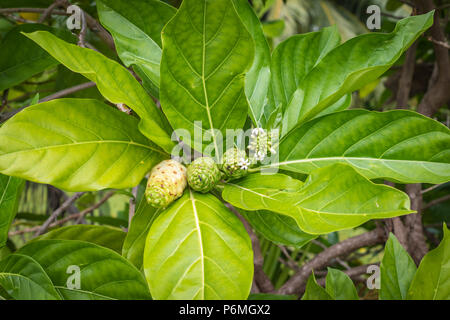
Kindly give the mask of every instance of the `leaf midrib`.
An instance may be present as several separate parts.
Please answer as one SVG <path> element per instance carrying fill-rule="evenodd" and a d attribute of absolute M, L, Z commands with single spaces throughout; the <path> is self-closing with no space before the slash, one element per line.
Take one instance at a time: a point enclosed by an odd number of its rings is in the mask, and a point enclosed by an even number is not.
<path fill-rule="evenodd" d="M 294 164 L 301 163 L 316 162 L 320 161 L 341 160 L 354 160 L 371 161 L 392 162 L 423 163 L 428 164 L 426 163 L 447 164 L 448 166 L 448 163 L 432 161 L 424 160 L 412 160 L 390 159 L 377 158 L 359 157 L 324 157 L 322 158 L 311 158 L 295 160 L 279 162 L 263 166 L 260 167 L 263 168 L 277 167 L 275 166 Z"/>
<path fill-rule="evenodd" d="M 204 300 L 205 296 L 205 274 L 204 261 L 205 259 L 203 249 L 202 236 L 200 227 L 200 223 L 195 202 L 196 200 L 193 194 L 191 189 L 189 189 L 190 198 L 192 205 L 196 228 L 198 236 L 200 253 L 201 266 L 202 270 L 201 275 L 201 280 L 202 300 Z"/>
<path fill-rule="evenodd" d="M 202 45 L 202 73 L 201 77 L 205 99 L 205 105 L 206 109 L 212 137 L 216 154 L 217 157 L 219 154 L 219 150 L 216 139 L 216 136 L 214 132 L 214 128 L 211 115 L 209 103 L 208 95 L 206 87 L 205 70 L 206 60 L 206 12 L 207 4 L 204 0 L 203 20 L 203 24 Z M 188 20 L 191 20 L 190 16 Z M 203 295 L 204 297 L 204 290 Z"/>
<path fill-rule="evenodd" d="M 299 204 L 293 204 L 292 206 L 295 208 L 300 209 L 301 213 L 304 210 L 310 211 L 322 215 L 347 216 L 360 216 L 364 217 L 373 215 L 382 215 L 400 212 L 411 213 L 416 211 L 412 211 L 414 210 L 399 209 L 388 211 L 380 211 L 372 213 L 357 213 L 353 212 L 345 213 L 321 211 L 314 210 L 309 208 L 303 207 Z M 231 185 L 239 189 L 242 189 L 241 192 L 246 191 L 257 195 L 263 198 L 267 198 L 276 201 L 281 202 L 281 200 L 272 197 L 255 191 L 236 184 L 228 183 L 228 185 Z M 266 206 L 265 210 L 272 210 Z M 279 214 L 284 214 L 283 212 Z"/>
<path fill-rule="evenodd" d="M 45 150 L 61 148 L 66 148 L 72 146 L 80 145 L 99 144 L 108 143 L 115 144 L 119 144 L 134 145 L 138 147 L 148 149 L 165 155 L 166 154 L 162 151 L 152 147 L 134 142 L 132 141 L 127 142 L 118 140 L 103 140 L 99 141 L 91 141 L 79 142 L 64 144 L 40 147 L 35 148 L 16 151 L 0 154 L 0 157 L 7 155 L 14 154 L 18 154 L 26 152 L 40 151 Z"/>

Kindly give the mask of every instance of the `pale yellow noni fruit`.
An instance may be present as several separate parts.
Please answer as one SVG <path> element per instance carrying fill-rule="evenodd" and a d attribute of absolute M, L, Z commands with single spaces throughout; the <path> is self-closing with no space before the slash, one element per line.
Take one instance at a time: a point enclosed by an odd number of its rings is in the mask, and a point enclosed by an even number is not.
<path fill-rule="evenodd" d="M 151 170 L 146 189 L 145 194 L 146 199 L 150 205 L 156 208 L 166 208 L 171 203 L 182 195 L 187 185 L 186 167 L 174 160 L 164 160 L 158 164 Z"/>

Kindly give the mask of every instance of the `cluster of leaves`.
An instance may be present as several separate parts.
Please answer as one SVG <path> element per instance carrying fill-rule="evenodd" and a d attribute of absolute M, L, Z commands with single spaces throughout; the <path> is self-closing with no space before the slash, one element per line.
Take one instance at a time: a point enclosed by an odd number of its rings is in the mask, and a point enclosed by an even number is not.
<path fill-rule="evenodd" d="M 379 78 L 432 23 L 434 12 L 401 20 L 393 32 L 361 35 L 343 43 L 335 27 L 293 36 L 282 42 L 271 52 L 259 20 L 247 0 L 184 1 L 178 10 L 160 1 L 97 0 L 99 20 L 113 36 L 121 64 L 96 51 L 75 45 L 76 39 L 40 25 L 24 26 L 14 30 L 11 37 L 23 37 L 43 56 L 21 70 L 2 71 L 1 89 L 21 83 L 30 76 L 58 63 L 96 83 L 98 91 L 110 104 L 126 104 L 136 115 L 130 116 L 97 99 L 58 99 L 28 107 L 3 124 L 0 130 L 0 169 L 4 194 L 0 199 L 0 240 L 6 241 L 9 226 L 14 217 L 23 180 L 49 184 L 67 191 L 95 191 L 108 188 L 123 189 L 136 187 L 155 164 L 169 157 L 175 143 L 171 138 L 173 129 L 184 128 L 195 138 L 198 129 L 212 141 L 216 154 L 222 153 L 218 132 L 252 126 L 279 130 L 282 134 L 278 147 L 279 161 L 265 166 L 283 169 L 285 173 L 269 175 L 254 173 L 242 179 L 222 184 L 214 193 L 202 194 L 190 190 L 165 210 L 153 209 L 142 199 L 127 233 L 102 226 L 70 226 L 50 232 L 30 242 L 0 261 L 1 297 L 20 299 L 36 298 L 71 299 L 144 299 L 152 297 L 156 299 L 247 299 L 253 279 L 253 255 L 251 242 L 240 220 L 223 202 L 238 208 L 255 229 L 265 237 L 278 243 L 301 246 L 321 235 L 358 226 L 372 219 L 390 218 L 411 213 L 408 196 L 400 190 L 370 181 L 379 178 L 401 183 L 442 183 L 450 180 L 450 130 L 438 122 L 411 111 L 400 110 L 383 113 L 349 109 L 352 93 Z M 81 267 L 81 290 L 67 286 L 67 268 L 73 264 Z M 330 271 L 326 294 L 334 298 L 341 297 L 335 284 L 343 278 L 338 272 Z M 198 145 L 192 138 L 183 142 L 202 153 L 209 144 Z M 308 284 L 306 297 L 313 297 L 312 280 Z M 419 267 L 417 286 L 424 286 Z M 131 68 L 142 81 L 142 85 L 127 69 Z M 298 174 L 308 175 L 305 181 L 297 179 Z M 160 100 L 161 108 L 156 107 L 155 100 Z"/>
<path fill-rule="evenodd" d="M 450 294 L 450 274 L 447 267 L 449 259 L 450 231 L 444 226 L 444 238 L 438 247 L 425 255 L 418 268 L 412 259 L 394 235 L 390 234 L 388 241 L 386 243 L 384 255 L 380 267 L 380 283 L 379 300 L 447 300 Z M 329 268 L 326 279 L 326 285 L 325 289 L 317 283 L 313 273 L 308 280 L 303 300 L 359 300 L 358 295 L 355 287 L 351 279 L 342 271 L 335 269 Z"/>

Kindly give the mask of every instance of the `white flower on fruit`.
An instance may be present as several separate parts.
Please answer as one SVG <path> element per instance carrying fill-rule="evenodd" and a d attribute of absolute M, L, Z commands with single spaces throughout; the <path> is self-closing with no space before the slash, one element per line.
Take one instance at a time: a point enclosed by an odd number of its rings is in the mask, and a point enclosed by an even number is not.
<path fill-rule="evenodd" d="M 250 161 L 248 160 L 249 159 L 241 158 L 237 164 L 240 168 L 242 170 L 247 170 L 250 164 Z"/>

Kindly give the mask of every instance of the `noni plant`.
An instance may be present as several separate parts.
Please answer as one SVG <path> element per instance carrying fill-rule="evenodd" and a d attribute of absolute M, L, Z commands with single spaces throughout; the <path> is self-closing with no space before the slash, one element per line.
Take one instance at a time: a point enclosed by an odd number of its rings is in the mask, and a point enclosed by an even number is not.
<path fill-rule="evenodd" d="M 391 218 L 415 214 L 403 184 L 442 184 L 450 181 L 450 131 L 444 124 L 411 110 L 367 111 L 352 98 L 352 93 L 371 85 L 404 57 L 404 53 L 433 23 L 434 11 L 400 19 L 391 33 L 371 32 L 343 41 L 336 25 L 313 32 L 293 35 L 278 43 L 268 42 L 258 15 L 247 0 L 183 0 L 179 9 L 157 0 L 96 0 L 99 21 L 113 38 L 117 55 L 105 55 L 89 46 L 82 31 L 78 36 L 43 25 L 19 26 L 16 35 L 47 56 L 46 67 L 61 64 L 67 74 L 80 74 L 96 85 L 91 98 L 38 99 L 3 123 L 0 128 L 0 179 L 5 195 L 0 197 L 0 246 L 4 246 L 9 236 L 23 231 L 9 229 L 15 215 L 24 181 L 50 185 L 67 193 L 60 210 L 55 210 L 49 220 L 31 230 L 38 237 L 13 250 L 0 261 L 0 297 L 18 299 L 248 299 L 254 281 L 264 293 L 298 294 L 304 284 L 304 299 L 358 299 L 357 291 L 347 274 L 331 267 L 327 272 L 325 289 L 316 281 L 314 264 L 306 264 L 308 280 L 290 273 L 275 287 L 263 290 L 255 269 L 256 247 L 248 233 L 271 244 L 296 248 L 328 246 L 337 232 L 368 225 L 369 235 L 357 239 L 374 246 L 386 235 L 379 235 L 377 225 Z M 389 236 L 381 266 L 381 299 L 434 298 L 450 298 L 449 284 L 435 280 L 450 276 L 448 269 L 450 238 L 448 229 L 444 227 L 442 243 L 425 257 L 419 269 L 394 235 Z M 107 200 L 110 191 L 131 197 L 129 223 L 126 229 L 86 224 L 87 215 Z M 96 207 L 82 206 L 83 197 L 97 191 L 105 197 Z M 80 272 L 81 282 L 67 283 L 70 265 Z M 406 268 L 399 281 L 387 281 L 399 276 L 395 264 Z M 73 201 L 80 198 L 81 205 L 72 212 Z M 77 221 L 75 225 L 57 228 L 66 221 Z M 26 81 L 17 76 L 12 85 Z"/>

